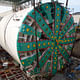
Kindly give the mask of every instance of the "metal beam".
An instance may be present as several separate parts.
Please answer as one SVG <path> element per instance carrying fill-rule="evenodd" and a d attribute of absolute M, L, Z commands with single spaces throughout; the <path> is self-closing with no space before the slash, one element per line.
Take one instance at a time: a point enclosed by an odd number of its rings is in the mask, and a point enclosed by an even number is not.
<path fill-rule="evenodd" d="M 68 6 L 68 0 L 66 0 L 66 9 Z"/>

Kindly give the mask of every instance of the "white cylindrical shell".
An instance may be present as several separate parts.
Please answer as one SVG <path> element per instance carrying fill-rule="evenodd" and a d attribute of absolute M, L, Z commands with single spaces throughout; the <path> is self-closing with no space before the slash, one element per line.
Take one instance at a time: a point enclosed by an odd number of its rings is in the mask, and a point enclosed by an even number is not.
<path fill-rule="evenodd" d="M 0 45 L 14 58 L 19 64 L 20 62 L 17 51 L 17 44 L 18 34 L 21 26 L 24 19 L 28 13 L 29 12 L 34 8 L 27 8 L 27 9 L 20 11 L 16 13 L 8 14 L 9 15 L 5 16 L 4 17 L 0 22 Z"/>

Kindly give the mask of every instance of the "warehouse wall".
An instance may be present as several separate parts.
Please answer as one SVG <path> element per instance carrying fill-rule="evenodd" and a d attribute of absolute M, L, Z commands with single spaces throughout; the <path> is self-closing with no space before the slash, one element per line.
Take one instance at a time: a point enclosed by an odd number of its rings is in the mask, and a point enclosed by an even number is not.
<path fill-rule="evenodd" d="M 74 21 L 75 23 L 79 23 L 80 21 L 80 14 L 76 15 L 73 15 Z"/>

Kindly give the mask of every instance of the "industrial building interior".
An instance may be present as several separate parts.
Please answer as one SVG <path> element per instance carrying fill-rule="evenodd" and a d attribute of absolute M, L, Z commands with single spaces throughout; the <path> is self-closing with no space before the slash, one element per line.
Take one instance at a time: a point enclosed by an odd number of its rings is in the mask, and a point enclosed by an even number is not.
<path fill-rule="evenodd" d="M 68 7 L 69 1 L 70 0 L 64 0 L 66 1 L 65 5 L 57 0 L 51 0 L 50 2 L 42 3 L 43 0 L 0 0 L 0 5 L 3 6 L 8 6 L 12 7 L 12 10 L 4 12 L 5 13 L 0 13 L 0 80 L 80 80 L 80 12 L 72 13 Z"/>

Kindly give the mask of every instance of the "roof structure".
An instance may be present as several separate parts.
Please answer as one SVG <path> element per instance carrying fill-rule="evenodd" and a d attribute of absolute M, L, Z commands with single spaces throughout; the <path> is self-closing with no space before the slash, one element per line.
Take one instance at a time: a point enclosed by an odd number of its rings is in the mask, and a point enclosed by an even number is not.
<path fill-rule="evenodd" d="M 27 2 L 32 1 L 30 0 L 0 0 L 0 5 L 12 6 L 10 5 L 14 4 L 19 5 L 24 3 Z"/>
<path fill-rule="evenodd" d="M 75 12 L 77 13 L 73 13 L 73 15 L 80 15 L 80 12 Z"/>

